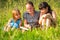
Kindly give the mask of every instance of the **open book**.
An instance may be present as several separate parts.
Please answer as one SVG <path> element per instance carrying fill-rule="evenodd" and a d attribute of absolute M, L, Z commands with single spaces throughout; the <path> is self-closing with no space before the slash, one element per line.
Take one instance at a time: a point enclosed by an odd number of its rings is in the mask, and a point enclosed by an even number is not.
<path fill-rule="evenodd" d="M 20 29 L 24 30 L 28 30 L 29 29 L 21 26 L 20 25 Z"/>

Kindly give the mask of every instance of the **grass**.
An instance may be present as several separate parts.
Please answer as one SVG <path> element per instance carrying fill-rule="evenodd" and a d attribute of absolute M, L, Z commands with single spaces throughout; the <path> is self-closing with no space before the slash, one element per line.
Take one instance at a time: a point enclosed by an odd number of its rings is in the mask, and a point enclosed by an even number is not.
<path fill-rule="evenodd" d="M 25 6 L 25 2 L 26 4 L 27 0 L 0 0 L 0 40 L 60 40 L 60 17 L 59 19 L 60 15 L 60 1 L 58 0 L 31 0 L 34 4 L 35 9 L 38 10 L 38 4 L 44 1 L 48 2 L 48 3 L 51 7 L 56 13 L 57 17 L 57 23 L 56 21 L 57 25 L 56 28 L 51 27 L 50 29 L 46 30 L 42 30 L 38 29 L 38 30 L 35 29 L 31 32 L 30 30 L 23 33 L 22 34 L 21 30 L 17 30 L 16 28 L 16 30 L 7 32 L 3 31 L 3 28 L 7 21 L 12 17 L 12 13 L 11 12 L 14 7 L 16 7 L 20 10 L 22 16 L 25 11 L 26 10 Z M 21 15 L 22 20 L 23 18 Z"/>
<path fill-rule="evenodd" d="M 30 30 L 23 33 L 19 30 L 15 29 L 17 30 L 7 32 L 1 31 L 1 32 L 0 36 L 1 34 L 0 40 L 59 40 L 60 38 L 60 30 L 59 32 L 60 29 L 58 28 L 53 28 L 51 27 L 50 29 L 46 30 L 36 30 L 36 29 L 31 32 Z"/>

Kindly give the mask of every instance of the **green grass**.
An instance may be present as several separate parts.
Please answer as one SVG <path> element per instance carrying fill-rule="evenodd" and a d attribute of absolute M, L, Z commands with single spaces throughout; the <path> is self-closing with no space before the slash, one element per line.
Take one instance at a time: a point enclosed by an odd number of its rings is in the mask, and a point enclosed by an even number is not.
<path fill-rule="evenodd" d="M 31 33 L 30 29 L 29 31 L 24 31 L 26 32 L 22 33 L 21 30 L 19 30 L 15 29 L 17 30 L 7 32 L 3 31 L 3 28 L 6 23 L 12 16 L 12 12 L 11 12 L 14 7 L 16 7 L 20 10 L 22 16 L 25 11 L 26 10 L 25 6 L 25 2 L 26 4 L 27 0 L 0 0 L 0 40 L 60 40 L 60 17 L 59 19 L 60 15 L 60 1 L 58 0 L 31 0 L 34 4 L 35 9 L 38 10 L 40 10 L 38 8 L 38 4 L 44 1 L 48 2 L 52 9 L 56 12 L 57 18 L 57 23 L 56 21 L 57 25 L 56 28 L 51 27 L 51 28 L 47 30 L 43 30 L 43 31 L 39 29 L 39 30 L 34 29 Z M 22 20 L 23 18 L 21 15 Z"/>

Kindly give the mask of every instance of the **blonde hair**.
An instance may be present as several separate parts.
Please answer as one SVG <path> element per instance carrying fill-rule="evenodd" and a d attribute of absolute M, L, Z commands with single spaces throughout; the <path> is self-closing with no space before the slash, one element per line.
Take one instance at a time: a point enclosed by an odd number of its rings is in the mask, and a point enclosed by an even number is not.
<path fill-rule="evenodd" d="M 14 20 L 15 18 L 14 14 L 17 13 L 19 13 L 21 15 L 20 11 L 18 10 L 20 9 L 13 9 L 12 12 L 13 16 L 12 14 Z"/>

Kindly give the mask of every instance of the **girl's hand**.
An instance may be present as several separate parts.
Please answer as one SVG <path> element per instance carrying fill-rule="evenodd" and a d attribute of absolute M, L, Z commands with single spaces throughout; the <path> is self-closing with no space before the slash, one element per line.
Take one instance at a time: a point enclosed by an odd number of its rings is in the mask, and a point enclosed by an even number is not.
<path fill-rule="evenodd" d="M 47 16 L 45 13 L 43 16 L 42 14 L 42 19 L 46 18 L 45 19 L 48 17 Z"/>
<path fill-rule="evenodd" d="M 41 17 L 44 19 L 52 17 L 51 16 L 51 14 L 49 13 L 45 14 Z"/>
<path fill-rule="evenodd" d="M 52 18 L 51 14 L 49 12 L 46 17 L 50 19 Z"/>
<path fill-rule="evenodd" d="M 28 23 L 27 28 L 31 29 L 31 27 Z"/>

